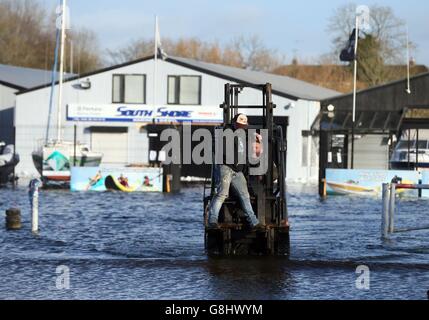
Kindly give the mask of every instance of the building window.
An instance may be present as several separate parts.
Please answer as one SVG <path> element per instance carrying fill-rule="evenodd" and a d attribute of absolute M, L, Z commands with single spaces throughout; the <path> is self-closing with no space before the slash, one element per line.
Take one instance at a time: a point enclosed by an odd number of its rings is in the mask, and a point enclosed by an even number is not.
<path fill-rule="evenodd" d="M 168 87 L 167 100 L 168 104 L 187 105 L 201 105 L 201 76 L 168 76 Z"/>
<path fill-rule="evenodd" d="M 139 74 L 119 74 L 117 75 L 113 75 L 113 95 L 112 99 L 113 103 L 141 104 L 146 104 L 146 76 Z"/>

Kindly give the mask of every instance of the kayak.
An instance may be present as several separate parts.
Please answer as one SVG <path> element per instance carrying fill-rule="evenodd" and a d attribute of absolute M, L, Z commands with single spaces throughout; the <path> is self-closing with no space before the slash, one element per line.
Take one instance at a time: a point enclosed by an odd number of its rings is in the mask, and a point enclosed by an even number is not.
<path fill-rule="evenodd" d="M 137 190 L 138 188 L 138 186 L 132 187 L 133 186 L 127 187 L 125 186 L 120 183 L 116 178 L 111 175 L 110 175 L 105 178 L 105 186 L 107 190 L 113 190 L 125 192 L 133 192 Z"/>

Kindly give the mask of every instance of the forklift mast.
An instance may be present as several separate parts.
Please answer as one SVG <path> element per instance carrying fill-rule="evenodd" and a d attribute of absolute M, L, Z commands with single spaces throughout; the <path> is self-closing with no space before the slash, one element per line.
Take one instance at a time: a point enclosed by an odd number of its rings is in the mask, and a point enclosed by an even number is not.
<path fill-rule="evenodd" d="M 261 120 L 258 125 L 250 124 L 248 128 L 258 130 L 263 129 L 267 136 L 268 145 L 263 147 L 267 163 L 267 172 L 262 176 L 248 176 L 247 180 L 253 209 L 259 220 L 264 227 L 263 231 L 257 232 L 247 229 L 243 219 L 243 213 L 238 200 L 231 194 L 222 207 L 220 214 L 220 230 L 207 230 L 208 213 L 207 209 L 216 192 L 216 184 L 214 174 L 215 162 L 212 166 L 211 193 L 207 198 L 204 194 L 204 216 L 206 228 L 205 246 L 208 255 L 245 255 L 264 254 L 289 255 L 289 229 L 286 196 L 286 144 L 282 127 L 274 124 L 274 111 L 276 107 L 272 100 L 272 87 L 270 83 L 262 85 L 254 86 L 248 86 L 240 84 L 226 84 L 224 102 L 220 106 L 223 110 L 223 122 L 222 129 L 232 126 L 232 119 L 243 109 L 257 109 L 261 111 Z M 239 105 L 239 94 L 246 88 L 252 88 L 262 91 L 262 105 Z"/>

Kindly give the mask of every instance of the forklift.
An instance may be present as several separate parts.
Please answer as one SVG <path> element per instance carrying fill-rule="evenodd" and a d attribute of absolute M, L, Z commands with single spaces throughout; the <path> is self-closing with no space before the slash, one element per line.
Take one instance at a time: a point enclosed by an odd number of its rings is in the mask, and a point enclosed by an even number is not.
<path fill-rule="evenodd" d="M 246 176 L 253 209 L 263 227 L 255 231 L 248 227 L 240 203 L 231 190 L 219 213 L 219 228 L 215 229 L 208 228 L 208 210 L 211 201 L 216 194 L 215 167 L 215 156 L 213 156 L 210 185 L 205 185 L 204 192 L 205 249 L 208 256 L 231 256 L 264 255 L 289 256 L 290 248 L 288 215 L 286 195 L 286 143 L 283 128 L 274 123 L 273 111 L 276 106 L 272 103 L 272 85 L 268 83 L 263 85 L 251 86 L 239 84 L 225 84 L 225 101 L 220 106 L 223 110 L 223 125 L 217 129 L 225 129 L 231 127 L 233 118 L 238 114 L 240 109 L 258 109 L 262 111 L 261 120 L 254 124 L 250 123 L 249 129 L 262 130 L 268 133 L 268 146 L 262 146 L 267 160 L 267 172 L 262 176 Z M 239 105 L 238 99 L 239 95 L 246 88 L 252 88 L 262 91 L 262 105 Z M 210 189 L 210 194 L 206 196 L 206 191 Z"/>

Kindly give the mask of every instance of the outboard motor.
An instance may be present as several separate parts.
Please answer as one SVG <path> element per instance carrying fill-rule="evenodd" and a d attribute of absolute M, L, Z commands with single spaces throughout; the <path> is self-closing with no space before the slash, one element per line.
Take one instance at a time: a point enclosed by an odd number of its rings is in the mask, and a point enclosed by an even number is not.
<path fill-rule="evenodd" d="M 0 183 L 3 184 L 9 182 L 14 171 L 15 166 L 19 163 L 19 156 L 15 153 L 15 149 L 14 145 L 7 145 L 3 142 L 0 142 Z"/>

